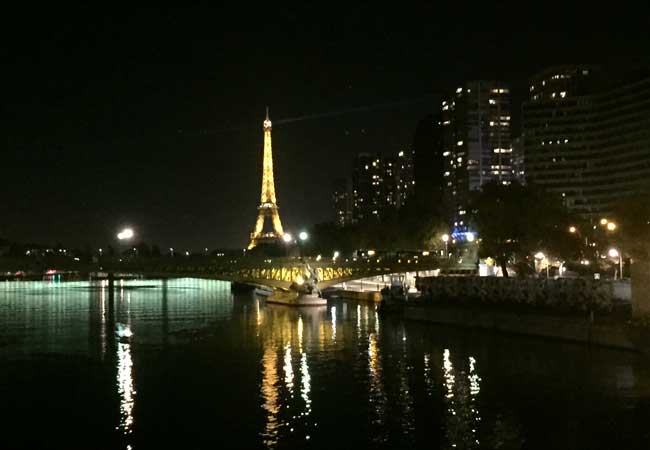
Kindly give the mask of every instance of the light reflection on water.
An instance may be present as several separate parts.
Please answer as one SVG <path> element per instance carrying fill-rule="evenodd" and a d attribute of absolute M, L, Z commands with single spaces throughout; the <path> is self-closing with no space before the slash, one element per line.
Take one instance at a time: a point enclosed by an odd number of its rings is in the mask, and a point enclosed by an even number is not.
<path fill-rule="evenodd" d="M 83 376 L 76 383 L 111 400 L 103 403 L 76 395 L 67 407 L 94 412 L 98 424 L 80 427 L 108 442 L 103 448 L 146 448 L 158 440 L 163 446 L 174 441 L 177 431 L 191 429 L 193 434 L 178 443 L 177 447 L 202 447 L 198 443 L 220 445 L 223 439 L 231 439 L 226 447 L 304 448 L 313 444 L 318 447 L 429 448 L 519 448 L 544 436 L 553 448 L 581 447 L 612 448 L 611 435 L 590 436 L 595 428 L 561 428 L 568 421 L 583 423 L 585 415 L 598 423 L 608 423 L 617 416 L 618 437 L 626 434 L 620 428 L 634 429 L 637 411 L 649 411 L 650 377 L 647 363 L 628 355 L 560 344 L 522 341 L 379 318 L 374 305 L 334 302 L 325 307 L 297 308 L 269 305 L 251 296 L 233 297 L 227 283 L 199 280 L 117 282 L 112 296 L 106 283 L 1 283 L 0 290 L 0 361 L 4 366 L 0 386 L 10 405 L 14 389 L 29 397 L 31 388 L 70 370 L 69 360 Z M 20 360 L 46 368 L 23 382 Z M 19 428 L 35 411 L 25 409 L 25 417 L 18 413 L 6 429 Z M 50 421 L 64 415 L 60 409 L 45 409 L 42 414 Z M 128 340 L 115 335 L 121 325 L 134 333 Z M 643 438 L 630 432 L 627 449 Z M 62 358 L 64 370 L 52 364 Z M 100 426 L 108 423 L 115 436 Z"/>

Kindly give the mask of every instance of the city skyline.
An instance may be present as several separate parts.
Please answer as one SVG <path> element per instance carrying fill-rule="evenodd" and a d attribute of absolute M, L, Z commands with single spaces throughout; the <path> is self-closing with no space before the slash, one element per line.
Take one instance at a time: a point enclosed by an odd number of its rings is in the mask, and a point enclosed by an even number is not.
<path fill-rule="evenodd" d="M 138 10 L 128 16 L 118 12 L 93 19 L 91 10 L 61 11 L 28 27 L 10 49 L 9 77 L 12 88 L 5 105 L 10 114 L 3 130 L 7 146 L 5 187 L 9 194 L 1 209 L 0 237 L 16 240 L 78 245 L 108 242 L 122 225 L 132 225 L 146 242 L 192 248 L 245 246 L 259 190 L 262 148 L 261 120 L 267 103 L 274 119 L 274 142 L 278 204 L 288 231 L 331 219 L 331 179 L 347 170 L 352 155 L 364 151 L 390 153 L 410 147 L 419 120 L 433 112 L 448 90 L 471 79 L 503 79 L 513 86 L 513 129 L 518 129 L 519 111 L 514 111 L 525 97 L 528 76 L 558 61 L 576 61 L 644 63 L 647 36 L 633 23 L 627 23 L 628 33 L 598 33 L 582 25 L 564 33 L 540 16 L 536 32 L 510 20 L 513 32 L 523 37 L 502 45 L 502 38 L 492 26 L 472 27 L 473 22 L 483 23 L 479 17 L 469 18 L 462 29 L 447 21 L 455 11 L 423 9 L 421 15 L 405 14 L 406 24 L 360 5 L 338 20 L 327 14 L 315 19 L 308 8 L 293 11 L 277 10 L 271 22 L 262 20 L 256 32 L 233 31 L 233 26 L 208 26 L 213 19 L 228 16 L 224 10 Z M 495 56 L 473 51 L 479 41 L 487 49 L 500 49 L 499 64 L 492 64 Z M 509 16 L 502 5 L 483 18 L 487 21 Z M 580 11 L 570 11 L 559 21 L 571 21 Z M 615 61 L 602 55 L 617 55 Z M 150 26 L 145 33 L 139 24 Z"/>

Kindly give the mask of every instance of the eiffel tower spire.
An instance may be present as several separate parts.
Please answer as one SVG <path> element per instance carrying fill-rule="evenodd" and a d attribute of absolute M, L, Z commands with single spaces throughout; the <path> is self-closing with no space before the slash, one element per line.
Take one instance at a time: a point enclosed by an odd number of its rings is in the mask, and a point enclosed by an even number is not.
<path fill-rule="evenodd" d="M 268 106 L 266 109 L 266 118 L 263 123 L 264 137 L 263 165 L 261 195 L 261 202 L 258 208 L 258 215 L 254 230 L 251 234 L 251 241 L 248 248 L 251 249 L 260 243 L 267 242 L 272 242 L 284 235 L 279 215 L 279 209 L 277 205 L 274 182 L 271 133 L 272 127 L 272 123 L 269 117 Z M 264 224 L 266 219 L 271 220 L 273 231 L 264 232 Z"/>

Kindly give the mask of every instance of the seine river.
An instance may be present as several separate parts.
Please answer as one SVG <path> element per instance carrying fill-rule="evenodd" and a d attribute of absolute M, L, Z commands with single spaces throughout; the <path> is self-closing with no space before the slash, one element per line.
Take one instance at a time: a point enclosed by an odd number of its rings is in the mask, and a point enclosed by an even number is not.
<path fill-rule="evenodd" d="M 233 295 L 227 282 L 186 279 L 117 282 L 113 297 L 101 282 L 0 282 L 0 448 L 123 449 L 362 449 L 366 448 L 489 449 L 650 449 L 650 359 L 637 354 L 527 338 L 506 336 L 379 318 L 373 305 L 333 302 L 327 306 L 297 309 L 266 304 L 252 295 Z"/>

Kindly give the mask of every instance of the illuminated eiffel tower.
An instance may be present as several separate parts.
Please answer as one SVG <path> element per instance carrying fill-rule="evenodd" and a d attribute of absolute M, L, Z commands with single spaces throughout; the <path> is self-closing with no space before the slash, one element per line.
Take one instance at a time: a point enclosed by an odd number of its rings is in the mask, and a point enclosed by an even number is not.
<path fill-rule="evenodd" d="M 263 124 L 264 136 L 263 169 L 261 193 L 261 202 L 258 208 L 258 215 L 254 230 L 251 234 L 251 241 L 247 249 L 251 249 L 261 243 L 271 243 L 282 237 L 284 233 L 279 215 L 279 209 L 277 205 L 274 183 L 271 133 L 272 127 L 272 123 L 269 118 L 268 108 L 267 106 L 266 117 Z M 270 219 L 272 223 L 272 230 L 265 231 L 264 227 L 266 219 Z"/>

